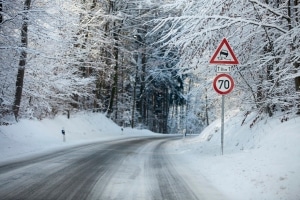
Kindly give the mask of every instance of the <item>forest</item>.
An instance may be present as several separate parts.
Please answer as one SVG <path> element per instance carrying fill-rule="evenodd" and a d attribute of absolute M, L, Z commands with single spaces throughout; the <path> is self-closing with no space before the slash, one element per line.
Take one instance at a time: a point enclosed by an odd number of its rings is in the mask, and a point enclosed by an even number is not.
<path fill-rule="evenodd" d="M 226 37 L 239 61 L 238 65 L 233 66 L 230 75 L 234 78 L 235 86 L 232 92 L 226 95 L 225 111 L 241 113 L 246 117 L 253 112 L 256 116 L 250 127 L 260 120 L 272 117 L 276 114 L 282 122 L 300 113 L 300 7 L 299 0 L 0 0 L 0 125 L 15 123 L 22 118 L 40 120 L 62 114 L 68 117 L 77 112 L 101 112 L 120 126 L 136 128 L 142 128 L 161 133 L 176 133 L 181 132 L 198 133 L 214 120 L 220 117 L 221 109 L 221 96 L 213 90 L 212 82 L 216 74 L 216 65 L 209 64 L 209 60 L 222 39 Z"/>

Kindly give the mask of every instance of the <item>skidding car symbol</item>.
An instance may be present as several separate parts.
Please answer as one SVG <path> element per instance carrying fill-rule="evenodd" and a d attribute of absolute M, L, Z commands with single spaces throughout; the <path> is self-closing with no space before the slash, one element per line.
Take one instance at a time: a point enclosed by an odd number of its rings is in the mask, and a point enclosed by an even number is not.
<path fill-rule="evenodd" d="M 226 60 L 226 59 L 228 56 L 229 55 L 227 50 L 222 49 L 219 54 L 221 55 L 217 58 L 220 60 Z"/>

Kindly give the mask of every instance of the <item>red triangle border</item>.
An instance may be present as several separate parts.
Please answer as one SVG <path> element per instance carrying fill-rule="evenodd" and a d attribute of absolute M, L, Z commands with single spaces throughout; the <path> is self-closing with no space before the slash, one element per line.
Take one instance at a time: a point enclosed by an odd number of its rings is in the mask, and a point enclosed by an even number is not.
<path fill-rule="evenodd" d="M 227 64 L 231 64 L 235 65 L 239 64 L 239 62 L 233 51 L 226 38 L 223 38 L 222 42 L 219 45 L 217 49 L 211 58 L 209 63 L 212 64 L 222 64 L 226 65 Z M 218 55 L 218 54 L 223 46 L 225 44 L 231 55 L 233 59 L 234 60 L 215 60 L 215 59 Z"/>

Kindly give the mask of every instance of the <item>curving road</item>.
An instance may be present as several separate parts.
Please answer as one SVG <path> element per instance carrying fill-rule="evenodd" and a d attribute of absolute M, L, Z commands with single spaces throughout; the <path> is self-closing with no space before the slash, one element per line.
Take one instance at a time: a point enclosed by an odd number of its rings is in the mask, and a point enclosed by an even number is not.
<path fill-rule="evenodd" d="M 217 190 L 210 186 L 204 178 L 195 177 L 192 171 L 188 168 L 188 164 L 184 160 L 183 155 L 176 154 L 167 150 L 166 143 L 170 142 L 181 137 L 167 136 L 163 137 L 144 137 L 110 141 L 91 144 L 57 152 L 53 152 L 52 154 L 0 166 L 0 200 L 66 200 L 70 199 L 79 200 L 158 200 L 187 200 L 200 199 L 202 200 L 225 199 Z"/>

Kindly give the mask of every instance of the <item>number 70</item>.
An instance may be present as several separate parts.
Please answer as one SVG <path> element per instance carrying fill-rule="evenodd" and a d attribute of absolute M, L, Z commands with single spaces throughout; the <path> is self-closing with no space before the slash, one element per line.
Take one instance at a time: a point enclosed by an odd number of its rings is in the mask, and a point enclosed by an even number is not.
<path fill-rule="evenodd" d="M 218 80 L 219 85 L 219 89 L 222 89 L 223 86 L 225 89 L 229 89 L 230 85 L 230 84 L 229 80 Z"/>

